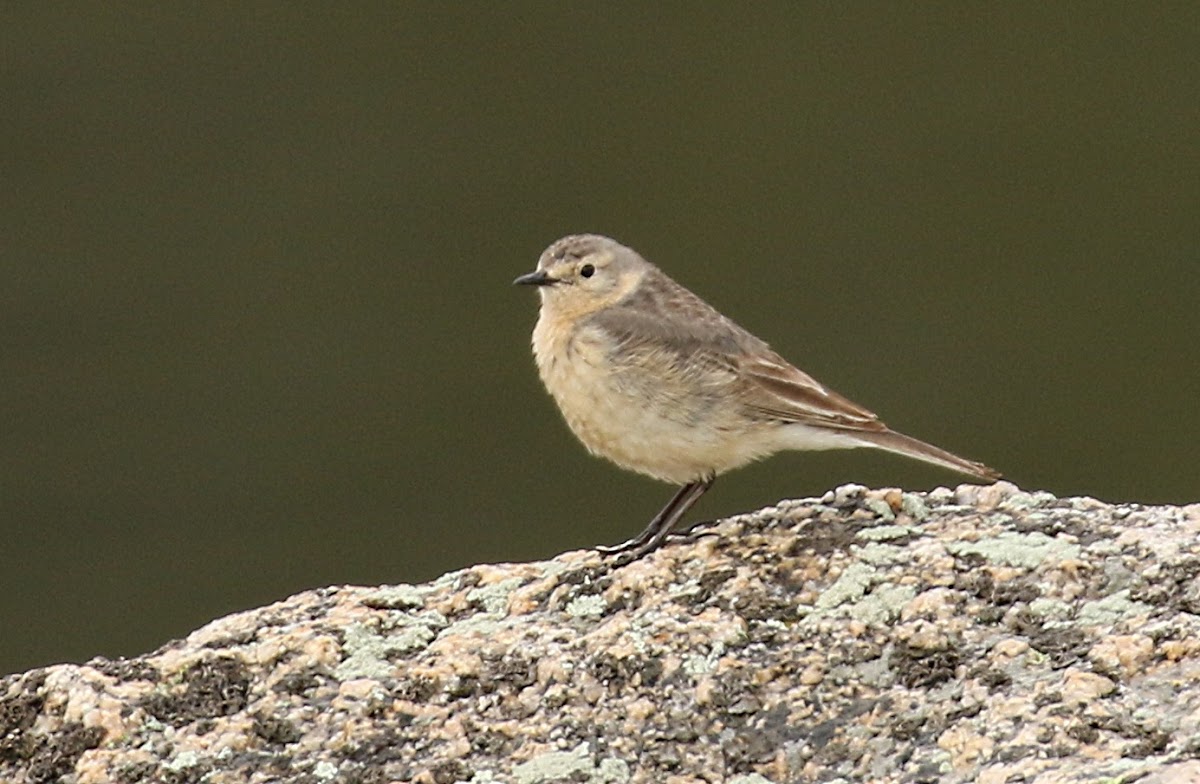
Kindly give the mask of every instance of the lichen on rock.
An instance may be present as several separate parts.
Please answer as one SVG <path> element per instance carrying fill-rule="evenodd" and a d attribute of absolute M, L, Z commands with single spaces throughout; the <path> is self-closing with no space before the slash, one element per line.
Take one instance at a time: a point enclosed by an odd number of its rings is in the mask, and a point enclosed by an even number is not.
<path fill-rule="evenodd" d="M 569 552 L 545 563 L 476 565 L 423 585 L 326 588 L 224 618 L 142 657 L 42 668 L 0 681 L 0 780 L 16 782 L 314 782 L 375 783 L 724 782 L 775 784 L 837 780 L 887 782 L 1186 780 L 1200 753 L 1200 508 L 1106 504 L 1092 499 L 1062 499 L 1001 484 L 918 494 L 853 486 L 716 522 L 634 563 L 620 566 L 592 552 Z"/>

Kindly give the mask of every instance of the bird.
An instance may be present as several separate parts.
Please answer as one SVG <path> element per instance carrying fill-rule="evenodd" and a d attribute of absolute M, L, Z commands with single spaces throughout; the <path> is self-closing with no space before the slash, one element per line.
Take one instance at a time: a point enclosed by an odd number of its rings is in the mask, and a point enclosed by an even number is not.
<path fill-rule="evenodd" d="M 513 284 L 538 288 L 541 304 L 531 343 L 539 376 L 574 434 L 590 452 L 623 468 L 678 486 L 676 493 L 640 534 L 620 544 L 595 548 L 601 552 L 638 559 L 659 547 L 689 509 L 722 474 L 781 451 L 876 448 L 947 468 L 986 482 L 1002 478 L 995 469 L 890 429 L 876 414 L 827 387 L 782 358 L 767 343 L 732 321 L 629 247 L 599 234 L 578 234 L 556 240 L 541 254 L 535 270 L 514 279 Z"/>

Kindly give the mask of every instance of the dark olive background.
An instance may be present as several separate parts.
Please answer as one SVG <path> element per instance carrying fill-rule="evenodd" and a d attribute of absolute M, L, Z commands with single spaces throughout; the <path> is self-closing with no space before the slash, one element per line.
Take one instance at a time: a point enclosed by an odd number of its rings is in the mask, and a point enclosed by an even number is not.
<path fill-rule="evenodd" d="M 0 672 L 93 655 L 136 655 L 224 613 L 325 584 L 417 581 L 478 562 L 539 558 L 636 533 L 672 490 L 590 458 L 569 434 L 536 378 L 528 348 L 537 297 L 509 285 L 560 234 L 606 232 L 633 246 L 821 380 L 880 413 L 894 427 L 995 465 L 1026 488 L 1144 502 L 1196 502 L 1200 323 L 1200 5 L 1106 3 L 889 7 L 877 4 L 669 5 L 213 4 L 6 10 L 2 40 L 0 455 Z M 784 455 L 722 479 L 696 510 L 702 517 L 735 512 L 853 481 L 921 489 L 961 481 L 956 475 L 887 455 L 862 452 Z"/>

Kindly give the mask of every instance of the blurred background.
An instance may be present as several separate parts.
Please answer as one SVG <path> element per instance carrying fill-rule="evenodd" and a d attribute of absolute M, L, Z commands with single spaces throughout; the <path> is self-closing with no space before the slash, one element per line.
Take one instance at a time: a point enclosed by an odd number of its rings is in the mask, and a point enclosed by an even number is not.
<path fill-rule="evenodd" d="M 925 5 L 885 10 L 875 4 L 496 4 L 256 4 L 10 7 L 0 28 L 0 264 L 0 526 L 0 674 L 54 662 L 142 653 L 221 615 L 324 584 L 418 582 L 473 563 L 535 559 L 636 534 L 674 490 L 589 457 L 567 430 L 536 376 L 529 348 L 537 296 L 509 285 L 561 234 L 605 232 L 634 247 L 803 368 L 904 431 L 997 467 L 1027 489 L 1158 504 L 1199 501 L 1200 371 L 1200 4 Z M 709 519 L 850 482 L 921 489 L 961 482 L 954 474 L 882 453 L 787 454 L 723 478 L 692 514 Z"/>

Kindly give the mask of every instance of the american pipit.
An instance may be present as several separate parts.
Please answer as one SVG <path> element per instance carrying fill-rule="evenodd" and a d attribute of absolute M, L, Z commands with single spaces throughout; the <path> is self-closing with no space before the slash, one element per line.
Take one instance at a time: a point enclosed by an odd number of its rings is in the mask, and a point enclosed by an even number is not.
<path fill-rule="evenodd" d="M 995 470 L 889 429 L 876 415 L 821 384 L 780 357 L 766 343 L 731 321 L 628 247 L 601 235 L 576 235 L 557 240 L 540 257 L 536 271 L 518 277 L 513 283 L 539 286 L 542 303 L 532 342 L 539 373 L 573 432 L 591 452 L 626 468 L 681 487 L 640 535 L 618 546 L 597 548 L 606 553 L 630 551 L 635 559 L 656 548 L 690 507 L 707 491 L 718 475 L 779 451 L 871 447 L 901 454 L 985 480 L 1000 478 Z"/>

